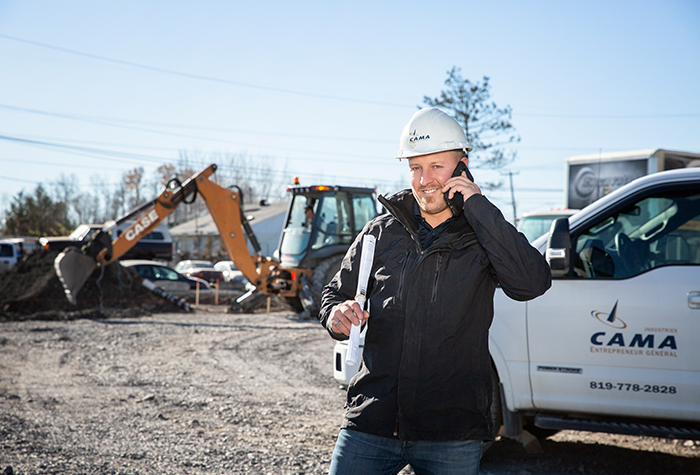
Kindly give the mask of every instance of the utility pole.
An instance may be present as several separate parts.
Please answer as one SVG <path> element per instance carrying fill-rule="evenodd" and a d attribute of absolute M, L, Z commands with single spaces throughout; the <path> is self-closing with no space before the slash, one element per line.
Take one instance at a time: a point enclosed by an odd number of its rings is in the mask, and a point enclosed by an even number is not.
<path fill-rule="evenodd" d="M 500 173 L 503 175 L 508 175 L 510 181 L 511 199 L 513 210 L 513 223 L 516 227 L 518 220 L 517 218 L 516 203 L 514 195 L 513 178 L 512 180 L 513 175 L 517 175 L 519 172 L 508 171 L 504 171 Z"/>

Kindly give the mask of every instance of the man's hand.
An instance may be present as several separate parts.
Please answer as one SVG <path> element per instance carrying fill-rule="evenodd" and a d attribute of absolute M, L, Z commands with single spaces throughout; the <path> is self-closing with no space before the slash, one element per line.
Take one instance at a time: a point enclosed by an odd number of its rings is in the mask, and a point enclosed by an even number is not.
<path fill-rule="evenodd" d="M 360 305 L 354 300 L 347 300 L 334 308 L 327 322 L 328 329 L 337 334 L 349 335 L 351 326 L 352 324 L 361 325 L 369 318 L 369 312 L 361 310 Z"/>
<path fill-rule="evenodd" d="M 457 177 L 452 177 L 445 182 L 442 191 L 443 193 L 449 191 L 449 198 L 452 199 L 455 193 L 458 192 L 462 194 L 465 202 L 470 196 L 477 194 L 482 194 L 480 188 L 473 182 L 466 177 L 466 172 L 462 172 L 461 176 Z"/>

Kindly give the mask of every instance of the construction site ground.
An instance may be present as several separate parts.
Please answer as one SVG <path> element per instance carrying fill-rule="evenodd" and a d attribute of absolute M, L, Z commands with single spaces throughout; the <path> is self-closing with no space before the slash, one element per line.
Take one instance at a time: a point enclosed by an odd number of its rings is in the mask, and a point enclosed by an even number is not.
<path fill-rule="evenodd" d="M 21 474 L 86 473 L 114 474 L 241 473 L 284 474 L 326 474 L 343 412 L 344 394 L 332 377 L 332 341 L 316 321 L 301 320 L 291 312 L 256 313 L 245 315 L 226 314 L 223 307 L 201 306 L 193 313 L 162 313 L 130 318 L 80 319 L 69 321 L 9 321 L 0 323 L 0 466 Z M 564 431 L 542 442 L 543 454 L 528 454 L 517 442 L 503 439 L 495 443 L 482 459 L 482 474 L 697 474 L 700 467 L 700 445 L 686 441 Z"/>
<path fill-rule="evenodd" d="M 189 314 L 168 302 L 153 300 L 137 286 L 102 281 L 98 289 L 90 283 L 77 309 L 65 306 L 45 287 L 37 294 L 28 293 L 29 284 L 13 285 L 24 277 L 18 274 L 0 279 L 0 473 L 33 474 L 321 474 L 327 472 L 343 412 L 345 394 L 332 377 L 332 341 L 318 322 L 304 319 L 272 302 L 269 313 L 264 305 L 253 314 L 228 314 L 226 305 L 200 304 Z M 700 473 L 700 442 L 567 431 L 543 440 L 541 453 L 528 453 L 518 442 L 501 438 L 483 455 L 481 474 L 629 474 L 639 475 Z M 51 255 L 31 262 L 25 278 L 38 282 Z M 42 293 L 50 301 L 40 303 Z"/>

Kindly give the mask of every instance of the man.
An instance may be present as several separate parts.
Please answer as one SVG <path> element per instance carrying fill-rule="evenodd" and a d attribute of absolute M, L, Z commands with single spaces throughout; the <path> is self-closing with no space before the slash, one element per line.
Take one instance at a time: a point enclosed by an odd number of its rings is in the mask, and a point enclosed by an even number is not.
<path fill-rule="evenodd" d="M 487 333 L 493 317 L 493 297 L 497 284 L 515 300 L 528 300 L 543 294 L 551 284 L 551 274 L 545 260 L 481 193 L 479 187 L 467 178 L 467 173 L 451 177 L 459 162 L 468 163 L 467 153 L 472 150 L 459 123 L 437 108 L 416 111 L 402 133 L 397 159 L 408 159 L 411 188 L 380 200 L 388 212 L 368 223 L 348 251 L 337 274 L 324 290 L 320 319 L 334 339 L 347 339 L 352 324 L 367 324 L 362 362 L 347 391 L 346 412 L 331 463 L 330 474 L 396 474 L 408 463 L 417 474 L 478 474 L 482 441 L 494 438 L 490 414 L 492 379 Z M 377 238 L 368 290 L 369 308 L 364 313 L 355 301 L 362 237 L 369 233 Z M 443 196 L 446 191 L 450 200 L 459 192 L 465 204 L 454 216 Z"/>
<path fill-rule="evenodd" d="M 309 227 L 311 227 L 313 222 L 314 215 L 313 204 L 312 206 L 311 204 L 306 206 L 304 210 L 305 216 L 304 226 Z"/>

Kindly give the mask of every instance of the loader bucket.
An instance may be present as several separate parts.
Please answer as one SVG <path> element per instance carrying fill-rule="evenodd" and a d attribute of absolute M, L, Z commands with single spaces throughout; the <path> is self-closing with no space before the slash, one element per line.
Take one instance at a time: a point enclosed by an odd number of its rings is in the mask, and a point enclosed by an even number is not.
<path fill-rule="evenodd" d="M 73 305 L 77 304 L 76 296 L 97 266 L 95 259 L 90 256 L 85 254 L 79 249 L 75 247 L 69 247 L 60 253 L 54 261 L 54 268 L 59 279 L 64 288 L 65 293 L 68 300 Z"/>

